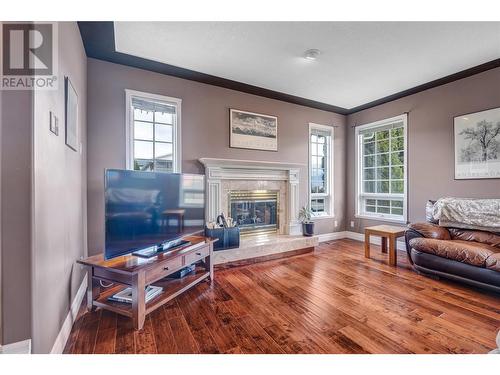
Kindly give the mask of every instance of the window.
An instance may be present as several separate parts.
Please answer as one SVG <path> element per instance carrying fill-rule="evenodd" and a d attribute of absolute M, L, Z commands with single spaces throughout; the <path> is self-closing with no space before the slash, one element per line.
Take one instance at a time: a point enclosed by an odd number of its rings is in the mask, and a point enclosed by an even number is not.
<path fill-rule="evenodd" d="M 356 213 L 358 217 L 368 217 L 394 221 L 407 221 L 406 202 L 406 183 L 407 179 L 406 152 L 407 114 L 370 124 L 356 127 L 357 181 L 357 202 Z"/>
<path fill-rule="evenodd" d="M 127 112 L 127 168 L 136 170 L 149 171 L 180 172 L 180 114 L 181 100 L 158 95 L 126 90 Z"/>
<path fill-rule="evenodd" d="M 332 149 L 333 127 L 314 124 L 310 124 L 309 129 L 309 168 L 310 190 L 310 207 L 313 213 L 316 217 L 333 215 L 332 178 L 333 180 L 333 154 Z"/>

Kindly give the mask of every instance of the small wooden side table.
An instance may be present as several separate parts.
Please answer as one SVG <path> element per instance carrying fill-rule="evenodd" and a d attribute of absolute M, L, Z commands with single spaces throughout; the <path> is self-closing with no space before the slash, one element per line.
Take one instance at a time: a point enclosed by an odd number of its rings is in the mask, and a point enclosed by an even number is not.
<path fill-rule="evenodd" d="M 381 237 L 381 245 L 383 253 L 387 253 L 387 239 L 389 239 L 389 263 L 392 267 L 397 265 L 397 251 L 396 246 L 397 238 L 404 236 L 406 228 L 398 226 L 384 225 L 376 225 L 378 226 L 365 227 L 365 257 L 370 259 L 370 235 L 375 235 Z"/>

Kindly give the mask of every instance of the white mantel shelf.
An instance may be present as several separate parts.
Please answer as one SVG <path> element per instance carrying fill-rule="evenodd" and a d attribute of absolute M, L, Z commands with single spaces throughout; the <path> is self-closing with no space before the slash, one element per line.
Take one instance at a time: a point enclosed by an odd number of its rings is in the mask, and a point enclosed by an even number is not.
<path fill-rule="evenodd" d="M 297 218 L 299 203 L 299 179 L 300 169 L 307 166 L 306 164 L 262 161 L 209 158 L 200 158 L 199 161 L 205 166 L 206 184 L 206 200 L 207 204 L 206 217 L 206 221 L 214 221 L 216 218 L 225 208 L 221 206 L 222 201 L 221 196 L 221 180 L 271 181 L 282 181 L 286 182 L 286 210 L 287 214 L 286 221 L 286 234 L 300 234 L 300 227 Z"/>
<path fill-rule="evenodd" d="M 231 159 L 209 158 L 200 158 L 199 161 L 206 167 L 216 167 L 239 168 L 244 168 L 242 169 L 251 168 L 267 169 L 284 170 L 288 170 L 298 168 L 306 167 L 306 164 L 298 163 L 286 163 L 282 162 L 262 161 L 247 160 Z"/>

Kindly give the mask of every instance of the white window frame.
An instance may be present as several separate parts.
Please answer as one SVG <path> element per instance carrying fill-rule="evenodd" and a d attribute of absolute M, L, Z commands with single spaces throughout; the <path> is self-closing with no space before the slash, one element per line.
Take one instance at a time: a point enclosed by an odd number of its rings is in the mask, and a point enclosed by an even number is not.
<path fill-rule="evenodd" d="M 312 218 L 313 220 L 320 219 L 335 218 L 334 207 L 334 145 L 334 127 L 315 123 L 309 123 L 308 142 L 308 199 L 309 207 L 311 207 L 311 200 L 314 198 L 319 198 L 323 197 L 327 198 L 327 204 L 325 207 L 326 212 L 313 214 Z M 329 132 L 330 134 L 327 145 L 327 162 L 326 166 L 327 172 L 327 176 L 326 180 L 327 184 L 327 193 L 311 193 L 312 162 L 311 151 L 311 139 L 312 131 L 316 129 Z"/>
<path fill-rule="evenodd" d="M 173 119 L 173 132 L 172 136 L 173 158 L 173 173 L 181 173 L 182 158 L 181 145 L 181 109 L 182 99 L 156 94 L 127 89 L 125 89 L 126 105 L 126 169 L 134 169 L 134 131 L 132 98 L 136 97 L 168 104 L 176 107 L 176 115 Z"/>
<path fill-rule="evenodd" d="M 356 126 L 355 133 L 356 177 L 356 195 L 355 206 L 356 204 L 355 215 L 356 218 L 371 219 L 399 223 L 407 223 L 408 217 L 407 198 L 408 194 L 407 183 L 408 170 L 407 147 L 408 142 L 407 137 L 407 126 L 408 118 L 407 113 L 394 117 L 370 123 L 364 125 Z M 394 194 L 364 193 L 363 197 L 373 197 L 373 199 L 384 199 L 403 198 L 403 215 L 399 216 L 388 214 L 362 212 L 361 194 L 362 188 L 361 184 L 362 180 L 361 176 L 362 170 L 362 157 L 361 152 L 362 148 L 360 131 L 368 129 L 374 129 L 393 123 L 403 121 L 404 147 L 404 194 Z"/>

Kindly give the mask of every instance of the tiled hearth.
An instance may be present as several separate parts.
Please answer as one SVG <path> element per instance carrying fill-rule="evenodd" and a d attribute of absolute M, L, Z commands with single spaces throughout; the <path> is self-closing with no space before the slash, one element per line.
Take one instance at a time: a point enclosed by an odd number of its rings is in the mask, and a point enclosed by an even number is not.
<path fill-rule="evenodd" d="M 307 166 L 303 164 L 242 160 L 226 159 L 200 158 L 200 162 L 205 166 L 206 184 L 206 200 L 207 204 L 206 217 L 207 221 L 213 221 L 223 211 L 227 216 L 230 211 L 229 202 L 229 195 L 231 191 L 278 191 L 279 207 L 277 233 L 252 236 L 242 236 L 239 248 L 220 251 L 215 253 L 215 264 L 218 264 L 277 254 L 316 246 L 319 240 L 315 237 L 302 237 L 301 232 L 301 227 L 297 217 L 299 206 L 299 187 L 300 169 Z"/>
<path fill-rule="evenodd" d="M 284 235 L 270 234 L 268 235 L 262 235 L 242 237 L 240 247 L 236 249 L 221 250 L 214 253 L 214 264 L 221 264 L 238 261 L 251 258 L 269 256 L 301 249 L 314 247 L 318 245 L 318 237 L 305 237 L 301 235 Z"/>

